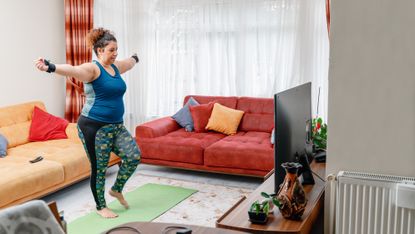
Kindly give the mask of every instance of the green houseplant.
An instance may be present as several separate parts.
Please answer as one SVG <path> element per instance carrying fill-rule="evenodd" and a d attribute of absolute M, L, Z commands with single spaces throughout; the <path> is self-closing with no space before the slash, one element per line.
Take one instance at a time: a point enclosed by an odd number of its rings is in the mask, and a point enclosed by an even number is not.
<path fill-rule="evenodd" d="M 267 222 L 268 218 L 269 206 L 269 202 L 267 201 L 262 201 L 260 202 L 257 200 L 252 203 L 250 208 L 248 212 L 249 218 L 249 220 L 253 223 L 257 223 L 262 224 Z"/>
<path fill-rule="evenodd" d="M 250 208 L 248 212 L 249 218 L 249 220 L 253 223 L 260 223 L 262 224 L 267 222 L 269 213 L 272 212 L 274 205 L 278 207 L 280 206 L 280 204 L 276 197 L 265 192 L 261 192 L 261 196 L 265 197 L 264 198 L 261 202 L 257 200 L 252 203 Z"/>
<path fill-rule="evenodd" d="M 312 120 L 312 138 L 314 147 L 314 151 L 316 152 L 320 150 L 324 150 L 325 151 L 327 147 L 327 124 L 325 123 L 323 123 L 323 121 L 321 117 L 317 117 Z"/>

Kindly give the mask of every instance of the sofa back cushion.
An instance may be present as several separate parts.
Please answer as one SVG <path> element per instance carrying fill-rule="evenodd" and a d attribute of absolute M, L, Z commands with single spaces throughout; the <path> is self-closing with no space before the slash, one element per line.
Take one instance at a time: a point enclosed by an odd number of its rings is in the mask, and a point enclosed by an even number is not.
<path fill-rule="evenodd" d="M 14 147 L 19 145 L 24 144 L 29 142 L 29 132 L 32 115 L 35 106 L 39 107 L 40 109 L 45 110 L 45 105 L 41 102 L 38 101 L 26 103 L 5 107 L 0 108 L 0 132 L 8 141 L 8 148 Z"/>
<path fill-rule="evenodd" d="M 227 96 L 209 96 L 193 95 L 189 95 L 184 98 L 183 106 L 187 102 L 190 97 L 192 97 L 200 104 L 206 104 L 210 102 L 213 102 L 218 103 L 227 107 L 234 109 L 236 109 L 237 103 L 238 98 L 233 96 L 225 97 Z"/>
<path fill-rule="evenodd" d="M 274 100 L 271 98 L 266 98 L 244 97 L 240 97 L 238 100 L 236 109 L 244 111 L 245 113 L 239 126 L 239 131 L 254 131 L 267 132 L 271 133 L 274 126 Z"/>

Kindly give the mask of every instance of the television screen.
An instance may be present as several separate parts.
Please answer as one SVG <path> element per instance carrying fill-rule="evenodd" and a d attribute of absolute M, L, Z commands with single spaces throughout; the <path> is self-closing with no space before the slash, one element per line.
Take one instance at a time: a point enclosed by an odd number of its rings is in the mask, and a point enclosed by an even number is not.
<path fill-rule="evenodd" d="M 275 174 L 275 192 L 277 193 L 279 189 L 279 186 L 283 181 L 285 177 L 285 171 L 280 165 L 285 162 L 298 162 L 302 164 L 302 175 L 303 184 L 315 184 L 311 172 L 309 169 L 307 154 L 312 151 L 311 128 L 312 121 L 311 104 L 311 82 L 280 92 L 274 95 L 275 121 L 275 145 L 274 150 Z"/>

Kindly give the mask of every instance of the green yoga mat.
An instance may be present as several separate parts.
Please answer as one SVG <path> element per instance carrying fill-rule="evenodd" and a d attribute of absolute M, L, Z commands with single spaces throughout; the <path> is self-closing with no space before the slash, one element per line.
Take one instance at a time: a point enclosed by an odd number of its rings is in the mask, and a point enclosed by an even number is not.
<path fill-rule="evenodd" d="M 117 225 L 129 222 L 140 221 L 151 221 L 170 209 L 197 191 L 197 190 L 190 189 L 172 186 L 155 184 L 150 183 L 142 186 L 124 195 L 130 206 L 128 210 L 121 206 L 117 200 L 112 202 L 107 206 L 119 215 L 119 217 L 112 219 L 104 219 L 94 212 L 88 214 L 69 223 L 68 228 L 68 234 L 89 234 L 100 233 Z"/>

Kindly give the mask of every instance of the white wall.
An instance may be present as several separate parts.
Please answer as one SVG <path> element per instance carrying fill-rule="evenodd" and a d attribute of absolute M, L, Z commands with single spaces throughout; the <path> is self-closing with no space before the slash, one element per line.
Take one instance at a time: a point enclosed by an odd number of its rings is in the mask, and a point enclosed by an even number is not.
<path fill-rule="evenodd" d="M 329 122 L 327 168 L 327 174 L 336 173 L 340 170 L 358 171 L 398 175 L 415 177 L 415 25 L 415 0 L 402 0 L 398 1 L 390 0 L 351 0 L 343 1 L 337 0 L 332 2 L 331 15 L 331 34 L 329 80 L 329 97 L 328 114 Z M 326 196 L 326 222 L 329 217 Z"/>
<path fill-rule="evenodd" d="M 330 124 L 328 144 L 327 172 L 331 173 L 341 170 L 351 170 L 410 176 L 415 176 L 415 25 L 415 15 L 413 11 L 415 7 L 415 0 L 402 0 L 398 1 L 388 0 L 349 0 L 347 1 L 333 1 L 332 8 L 332 24 L 329 78 L 329 116 Z"/>
<path fill-rule="evenodd" d="M 0 44 L 1 48 L 0 65 L 0 107 L 35 100 L 40 100 L 44 102 L 48 111 L 53 114 L 61 117 L 64 115 L 65 97 L 65 80 L 63 77 L 42 72 L 35 69 L 33 60 L 41 56 L 48 58 L 57 63 L 65 63 L 65 45 L 64 0 L 12 0 L 0 0 Z"/>

